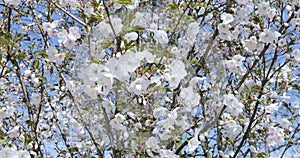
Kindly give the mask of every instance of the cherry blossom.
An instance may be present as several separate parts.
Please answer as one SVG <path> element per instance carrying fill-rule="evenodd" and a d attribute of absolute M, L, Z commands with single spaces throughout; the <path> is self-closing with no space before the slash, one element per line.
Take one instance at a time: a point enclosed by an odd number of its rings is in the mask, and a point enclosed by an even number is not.
<path fill-rule="evenodd" d="M 226 1 L 214 0 L 198 1 L 168 0 L 164 1 L 118 0 L 89 1 L 67 0 L 51 1 L 5 0 L 0 4 L 1 20 L 0 43 L 0 126 L 0 157 L 152 157 L 156 158 L 163 157 L 287 157 L 291 155 L 299 155 L 299 151 L 295 150 L 299 136 L 296 132 L 300 130 L 299 121 L 299 66 L 300 61 L 299 44 L 299 2 L 294 0 L 277 1 L 247 0 Z"/>

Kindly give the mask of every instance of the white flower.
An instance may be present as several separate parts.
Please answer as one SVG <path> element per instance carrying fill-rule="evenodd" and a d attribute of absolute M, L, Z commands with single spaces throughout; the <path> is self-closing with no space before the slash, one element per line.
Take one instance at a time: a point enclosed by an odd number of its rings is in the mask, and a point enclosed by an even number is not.
<path fill-rule="evenodd" d="M 198 139 L 197 135 L 193 137 L 193 138 L 188 141 L 188 144 L 187 151 L 190 152 L 194 151 L 199 145 L 200 143 Z"/>
<path fill-rule="evenodd" d="M 58 41 L 59 43 L 63 43 L 66 39 L 67 41 L 68 35 L 67 31 L 63 29 L 63 30 L 57 33 Z"/>
<path fill-rule="evenodd" d="M 124 81 L 128 79 L 129 77 L 129 75 L 127 71 L 123 71 L 125 70 L 121 67 L 123 66 L 121 62 L 115 58 L 111 58 L 107 61 L 106 66 L 109 70 L 110 73 L 116 78 L 121 81 Z M 130 65 L 125 65 L 128 66 Z M 130 60 L 129 58 L 128 60 Z"/>
<path fill-rule="evenodd" d="M 63 42 L 64 46 L 70 50 L 71 49 L 75 46 L 75 41 L 73 39 L 69 38 L 66 38 L 68 39 Z"/>
<path fill-rule="evenodd" d="M 174 89 L 177 88 L 181 80 L 178 76 L 174 75 L 171 75 L 168 73 L 164 75 L 166 75 L 166 78 L 168 81 L 170 88 Z"/>
<path fill-rule="evenodd" d="M 105 109 L 106 113 L 109 114 L 114 113 L 116 108 L 114 104 L 109 100 L 108 99 L 104 99 L 104 101 L 102 101 L 102 105 Z"/>
<path fill-rule="evenodd" d="M 148 86 L 151 82 L 150 80 L 143 78 L 139 78 L 137 79 L 131 83 L 129 87 L 129 91 L 135 93 L 137 95 L 141 95 L 143 91 L 144 92 L 145 92 Z"/>
<path fill-rule="evenodd" d="M 62 62 L 64 59 L 66 55 L 64 54 L 66 53 L 60 53 L 55 55 L 56 62 Z"/>
<path fill-rule="evenodd" d="M 6 113 L 10 116 L 12 116 L 16 110 L 13 106 L 6 106 Z"/>
<path fill-rule="evenodd" d="M 224 63 L 226 69 L 228 69 L 233 72 L 236 71 L 236 66 L 235 68 L 236 62 L 235 60 L 226 60 Z"/>
<path fill-rule="evenodd" d="M 158 43 L 163 44 L 167 44 L 169 40 L 168 37 L 167 33 L 163 30 L 158 30 L 154 32 L 154 36 L 153 37 Z"/>
<path fill-rule="evenodd" d="M 259 15 L 262 16 L 263 16 L 267 15 L 270 9 L 270 7 L 269 2 L 261 2 L 260 4 L 259 2 L 258 10 L 257 10 Z"/>
<path fill-rule="evenodd" d="M 132 72 L 136 70 L 136 68 L 138 68 L 142 59 L 145 57 L 141 55 L 138 54 L 140 53 L 135 53 L 132 51 L 127 52 L 126 54 L 121 56 L 119 60 L 119 61 L 122 66 L 123 71 Z"/>
<path fill-rule="evenodd" d="M 69 30 L 68 38 L 72 39 L 71 40 L 75 41 L 81 37 L 81 36 L 79 32 L 79 28 L 76 26 L 72 27 L 70 27 Z"/>
<path fill-rule="evenodd" d="M 94 13 L 94 9 L 91 3 L 89 2 L 85 4 L 84 10 L 84 14 L 88 16 L 89 17 Z"/>
<path fill-rule="evenodd" d="M 276 9 L 272 8 L 274 9 L 270 9 L 268 12 L 268 17 L 271 19 L 273 19 L 276 14 Z"/>
<path fill-rule="evenodd" d="M 288 129 L 289 128 L 291 124 L 290 121 L 285 118 L 281 118 L 278 122 L 280 125 L 282 127 L 286 129 Z"/>
<path fill-rule="evenodd" d="M 193 22 L 189 24 L 188 27 L 187 31 L 185 36 L 190 39 L 190 41 L 194 42 L 195 39 L 197 34 L 198 34 L 199 30 L 199 28 L 200 28 L 198 23 L 197 22 Z"/>
<path fill-rule="evenodd" d="M 295 108 L 299 108 L 299 101 L 294 101 L 292 104 L 293 107 Z"/>
<path fill-rule="evenodd" d="M 282 35 L 278 32 L 277 31 L 273 32 L 271 30 L 267 29 L 266 30 L 265 29 L 263 33 L 262 31 L 259 35 L 260 40 L 264 42 L 265 43 L 271 43 L 275 40 L 277 40 L 279 36 L 280 36 Z"/>
<path fill-rule="evenodd" d="M 49 33 L 50 32 L 54 29 L 57 28 L 58 24 L 58 23 L 56 20 L 55 22 L 51 22 L 50 24 L 50 22 L 46 22 L 42 24 L 43 28 L 43 30 Z"/>
<path fill-rule="evenodd" d="M 56 61 L 56 57 L 55 57 L 58 53 L 58 52 L 55 46 L 49 46 L 49 47 L 46 51 L 46 52 L 48 56 L 48 60 L 49 58 L 50 62 L 55 62 Z"/>
<path fill-rule="evenodd" d="M 31 75 L 31 71 L 32 70 L 28 69 L 24 71 L 24 75 L 28 77 L 29 76 Z"/>
<path fill-rule="evenodd" d="M 80 134 L 84 134 L 84 128 L 78 121 L 73 118 L 69 118 L 69 121 L 72 127 L 76 132 Z"/>
<path fill-rule="evenodd" d="M 180 78 L 178 79 L 183 79 L 187 74 L 186 70 L 185 69 L 185 64 L 180 60 L 176 60 L 172 61 L 172 63 L 168 65 L 168 66 L 171 71 L 171 73 L 178 77 Z"/>
<path fill-rule="evenodd" d="M 194 93 L 193 91 L 193 87 L 189 86 L 190 87 L 184 88 L 182 89 L 180 93 L 180 97 L 184 99 L 185 104 L 189 105 L 187 106 L 189 107 L 186 107 L 188 111 L 192 110 L 190 109 L 199 104 L 200 99 L 200 95 L 198 93 Z"/>
<path fill-rule="evenodd" d="M 126 42 L 133 41 L 137 40 L 138 36 L 139 35 L 135 32 L 129 32 L 131 33 L 127 33 L 124 38 L 128 41 Z"/>
<path fill-rule="evenodd" d="M 183 37 L 184 38 L 179 38 L 178 41 L 178 48 L 187 50 L 188 49 L 191 47 L 194 42 L 193 40 L 193 42 L 191 41 L 187 38 Z"/>
<path fill-rule="evenodd" d="M 113 32 L 112 31 L 110 25 L 103 21 L 102 21 L 96 26 L 96 30 L 102 35 L 102 37 L 106 39 L 107 38 L 111 35 L 112 35 Z"/>
<path fill-rule="evenodd" d="M 12 148 L 6 148 L 8 147 L 4 148 L 0 151 L 0 157 L 4 158 L 8 158 L 13 157 L 16 153 L 18 151 L 14 151 Z"/>
<path fill-rule="evenodd" d="M 160 149 L 159 152 L 159 154 L 160 158 L 179 158 L 179 156 L 177 155 L 172 151 L 164 149 Z"/>
<path fill-rule="evenodd" d="M 231 27 L 231 25 L 223 23 L 220 23 L 218 26 L 219 34 L 220 35 L 218 35 L 221 39 L 230 41 L 232 40 L 232 36 L 233 36 L 231 31 L 229 30 Z"/>
<path fill-rule="evenodd" d="M 236 136 L 242 132 L 242 127 L 234 120 L 229 120 L 229 122 L 228 120 L 224 126 L 224 135 L 231 139 L 235 139 Z"/>
<path fill-rule="evenodd" d="M 242 66 L 243 64 L 243 62 L 245 59 L 246 58 L 240 55 L 236 55 L 233 57 L 233 61 L 234 60 L 236 65 L 234 66 Z"/>
<path fill-rule="evenodd" d="M 230 95 L 225 95 L 224 98 L 224 103 L 228 106 L 234 105 L 238 103 L 238 101 L 236 97 L 232 94 L 228 94 Z"/>
<path fill-rule="evenodd" d="M 7 132 L 7 134 L 10 136 L 8 137 L 14 138 L 19 136 L 20 132 L 20 126 L 15 126 L 14 128 Z"/>
<path fill-rule="evenodd" d="M 223 23 L 220 23 L 218 26 L 218 30 L 223 33 L 224 32 L 225 33 L 229 33 L 230 31 L 231 25 Z"/>
<path fill-rule="evenodd" d="M 139 56 L 139 55 L 143 58 L 145 58 L 148 63 L 153 63 L 156 57 L 156 55 L 154 55 L 147 50 L 143 50 L 145 51 L 140 52 L 137 54 L 135 55 Z"/>
<path fill-rule="evenodd" d="M 8 5 L 16 6 L 22 1 L 20 0 L 5 0 L 5 1 L 7 4 Z"/>
<path fill-rule="evenodd" d="M 250 2 L 247 0 L 236 0 L 237 3 L 243 5 L 247 4 L 248 3 Z"/>
<path fill-rule="evenodd" d="M 278 110 L 279 106 L 278 107 L 278 103 L 273 103 L 275 104 L 270 104 L 270 105 L 265 107 L 266 113 L 271 113 Z"/>
<path fill-rule="evenodd" d="M 257 38 L 255 36 L 251 36 L 250 39 L 247 39 L 245 44 L 248 49 L 248 50 L 253 51 L 257 48 Z"/>
<path fill-rule="evenodd" d="M 187 55 L 187 51 L 182 50 L 184 49 L 179 49 L 175 46 L 171 48 L 170 53 L 174 54 L 176 59 L 181 59 L 186 57 Z"/>
<path fill-rule="evenodd" d="M 136 12 L 135 14 L 134 25 L 137 26 L 142 26 L 142 27 L 147 23 L 145 22 L 150 21 L 151 17 L 150 13 L 148 13 Z"/>
<path fill-rule="evenodd" d="M 92 85 L 84 85 L 83 84 L 82 89 L 90 98 L 94 100 L 98 98 L 97 95 L 96 89 L 92 87 L 90 86 Z"/>
<path fill-rule="evenodd" d="M 297 18 L 293 19 L 295 25 L 298 26 L 300 25 L 300 18 Z"/>
<path fill-rule="evenodd" d="M 41 97 L 40 94 L 36 93 L 33 93 L 32 96 L 32 103 L 37 106 L 39 105 L 41 101 Z"/>
<path fill-rule="evenodd" d="M 221 15 L 221 19 L 223 20 L 223 24 L 228 24 L 234 21 L 234 18 L 232 14 L 224 13 Z"/>
<path fill-rule="evenodd" d="M 0 120 L 1 122 L 3 118 L 9 117 L 9 116 L 5 110 L 4 106 L 1 110 L 0 108 Z"/>
<path fill-rule="evenodd" d="M 278 46 L 283 47 L 281 46 L 285 46 L 287 44 L 286 39 L 280 39 L 278 42 Z"/>
<path fill-rule="evenodd" d="M 158 144 L 159 140 L 155 137 L 153 137 L 153 136 L 149 138 L 146 142 L 147 143 L 145 143 L 147 148 L 155 149 L 159 149 L 159 145 Z"/>
<path fill-rule="evenodd" d="M 18 152 L 17 150 L 13 158 L 31 158 L 30 153 L 26 150 L 19 150 Z"/>
<path fill-rule="evenodd" d="M 300 49 L 294 49 L 292 53 L 292 57 L 293 56 L 295 61 L 299 63 L 300 63 Z"/>
<path fill-rule="evenodd" d="M 126 119 L 122 114 L 118 113 L 114 116 L 116 117 L 110 121 L 110 124 L 115 130 L 126 131 L 126 128 L 123 124 L 122 126 L 123 121 L 127 120 Z"/>
<path fill-rule="evenodd" d="M 116 18 L 112 18 L 111 21 L 112 24 L 114 29 L 115 33 L 118 34 L 120 33 L 123 26 L 122 21 L 120 18 L 114 17 Z"/>
<path fill-rule="evenodd" d="M 162 116 L 165 116 L 167 113 L 168 109 L 167 109 L 163 107 L 159 107 L 155 109 L 154 108 L 153 115 L 155 118 L 158 118 Z"/>
<path fill-rule="evenodd" d="M 268 135 L 267 142 L 269 146 L 271 146 L 280 144 L 284 142 L 284 135 L 285 137 L 284 130 L 282 128 L 270 126 L 268 127 L 268 131 L 269 137 Z"/>

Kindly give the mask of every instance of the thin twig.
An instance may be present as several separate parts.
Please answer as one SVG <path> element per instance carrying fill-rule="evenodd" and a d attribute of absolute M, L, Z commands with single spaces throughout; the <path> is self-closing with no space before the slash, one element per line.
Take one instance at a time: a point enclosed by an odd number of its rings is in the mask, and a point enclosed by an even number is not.
<path fill-rule="evenodd" d="M 101 1 L 103 2 L 103 5 L 109 21 L 109 24 L 112 30 L 115 37 L 117 37 L 117 35 L 113 26 L 111 20 L 108 8 L 105 4 L 105 0 Z"/>
<path fill-rule="evenodd" d="M 88 26 L 88 25 L 76 17 L 68 11 L 56 3 L 52 1 L 50 2 L 53 4 L 62 11 L 76 21 L 80 24 L 87 28 Z"/>

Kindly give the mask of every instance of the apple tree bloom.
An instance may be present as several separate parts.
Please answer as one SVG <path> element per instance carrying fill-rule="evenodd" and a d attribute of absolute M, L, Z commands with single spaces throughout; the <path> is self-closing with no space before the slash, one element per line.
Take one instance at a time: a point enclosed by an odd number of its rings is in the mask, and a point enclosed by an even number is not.
<path fill-rule="evenodd" d="M 4 148 L 1 150 L 0 151 L 0 157 L 6 158 L 13 157 L 15 153 L 16 155 L 17 151 L 16 151 L 11 148 L 6 148 L 8 147 Z"/>
<path fill-rule="evenodd" d="M 55 62 L 56 60 L 56 56 L 58 53 L 58 52 L 55 46 L 50 46 L 46 51 L 46 52 L 48 56 L 49 61 L 51 62 Z"/>
<path fill-rule="evenodd" d="M 115 17 L 111 19 L 111 22 L 113 26 L 113 28 L 116 34 L 119 34 L 120 33 L 123 26 L 122 21 L 120 18 L 116 17 Z M 110 27 L 111 32 L 112 30 L 112 28 Z"/>
<path fill-rule="evenodd" d="M 115 116 L 115 118 L 110 121 L 110 125 L 116 130 L 121 131 L 126 131 L 126 125 L 125 127 L 122 123 L 127 119 L 124 117 L 125 116 L 119 113 L 118 112 Z"/>
<path fill-rule="evenodd" d="M 153 112 L 153 116 L 156 118 L 158 118 L 162 116 L 165 116 L 167 114 L 168 110 L 167 108 L 163 107 L 157 107 L 159 108 L 155 108 Z"/>
<path fill-rule="evenodd" d="M 16 5 L 20 4 L 21 0 L 4 0 L 7 5 L 18 6 Z"/>
<path fill-rule="evenodd" d="M 153 37 L 158 43 L 163 44 L 167 44 L 169 41 L 167 33 L 163 30 L 158 30 L 154 32 L 154 37 Z"/>
<path fill-rule="evenodd" d="M 188 141 L 188 146 L 186 150 L 188 151 L 186 152 L 191 152 L 195 150 L 200 144 L 200 140 L 199 142 L 198 137 L 197 135 L 195 136 L 191 139 Z"/>
<path fill-rule="evenodd" d="M 243 110 L 244 105 L 240 102 L 238 100 L 233 94 L 228 94 L 230 95 L 225 95 L 224 98 L 224 102 L 226 106 L 227 104 L 227 106 L 226 110 L 230 113 L 236 116 L 238 116 Z"/>
<path fill-rule="evenodd" d="M 218 35 L 221 39 L 231 41 L 232 39 L 232 32 L 230 31 L 231 25 L 229 24 L 221 23 L 218 25 L 219 35 Z"/>
<path fill-rule="evenodd" d="M 224 128 L 223 133 L 225 136 L 231 139 L 233 139 L 237 136 L 242 132 L 242 127 L 234 120 L 228 120 L 230 121 L 226 121 L 224 126 L 222 127 Z"/>
<path fill-rule="evenodd" d="M 200 100 L 200 95 L 198 93 L 194 93 L 193 91 L 193 87 L 189 86 L 190 87 L 184 88 L 182 89 L 180 95 L 182 99 L 183 97 L 184 103 L 188 106 L 183 107 L 186 108 L 186 111 L 191 111 L 193 107 L 197 106 L 199 104 Z"/>
<path fill-rule="evenodd" d="M 289 128 L 291 124 L 290 121 L 285 118 L 281 118 L 278 122 L 280 125 L 282 127 L 286 129 L 288 129 Z"/>
<path fill-rule="evenodd" d="M 30 153 L 26 150 L 17 150 L 19 151 L 15 152 L 15 154 L 13 158 L 31 158 Z"/>
<path fill-rule="evenodd" d="M 176 155 L 174 151 L 163 149 L 159 149 L 159 152 L 158 150 L 160 158 L 169 158 L 170 157 L 175 158 L 179 158 L 179 155 Z"/>
<path fill-rule="evenodd" d="M 293 56 L 295 61 L 299 63 L 300 63 L 300 49 L 294 49 L 292 53 L 292 57 Z"/>
<path fill-rule="evenodd" d="M 224 13 L 221 15 L 221 18 L 223 22 L 221 23 L 225 24 L 228 24 L 234 21 L 234 18 L 232 14 Z"/>
<path fill-rule="evenodd" d="M 197 22 L 193 22 L 189 24 L 186 32 L 185 37 L 192 43 L 194 43 L 196 39 L 196 37 L 198 33 L 200 28 L 198 23 Z"/>
<path fill-rule="evenodd" d="M 145 78 L 139 78 L 137 79 L 131 83 L 129 87 L 129 91 L 132 92 L 137 95 L 141 95 L 143 93 L 141 92 L 146 92 L 146 90 L 148 86 L 151 82 L 151 81 Z"/>
<path fill-rule="evenodd" d="M 180 60 L 175 60 L 171 62 L 168 66 L 171 71 L 171 73 L 178 77 L 180 78 L 178 79 L 183 79 L 187 74 L 187 73 L 185 69 L 185 64 Z"/>
<path fill-rule="evenodd" d="M 96 27 L 96 29 L 98 32 L 98 33 L 102 35 L 102 37 L 106 39 L 110 37 L 113 33 L 111 29 L 111 26 L 107 23 L 105 21 L 101 21 Z"/>
<path fill-rule="evenodd" d="M 246 58 L 240 55 L 236 55 L 232 58 L 235 62 L 236 66 L 237 66 L 241 67 L 243 64 L 243 62 L 245 59 Z"/>
<path fill-rule="evenodd" d="M 259 38 L 262 42 L 267 43 L 272 43 L 272 42 L 277 40 L 281 35 L 280 33 L 276 31 L 272 32 L 271 30 L 267 29 L 264 30 L 264 31 L 259 34 Z"/>
<path fill-rule="evenodd" d="M 270 9 L 268 12 L 268 16 L 271 20 L 272 19 L 275 17 L 276 13 L 276 9 L 272 8 L 274 9 Z"/>
<path fill-rule="evenodd" d="M 145 143 L 147 148 L 155 149 L 159 149 L 159 145 L 158 144 L 159 140 L 155 137 L 150 137 Z"/>
<path fill-rule="evenodd" d="M 284 130 L 282 128 L 270 126 L 268 128 L 267 134 L 268 132 L 267 143 L 269 146 L 273 146 L 281 144 L 284 142 Z"/>
<path fill-rule="evenodd" d="M 251 36 L 250 38 L 246 40 L 245 45 L 248 49 L 248 50 L 253 51 L 257 48 L 257 38 L 255 36 Z"/>
<path fill-rule="evenodd" d="M 85 4 L 84 9 L 84 14 L 88 16 L 89 17 L 94 13 L 94 9 L 91 3 L 89 2 Z"/>
<path fill-rule="evenodd" d="M 246 5 L 245 4 L 249 3 L 249 0 L 236 0 L 237 3 L 242 5 Z"/>
<path fill-rule="evenodd" d="M 40 103 L 42 98 L 41 97 L 39 93 L 33 93 L 32 96 L 32 103 L 36 106 L 38 106 Z"/>
<path fill-rule="evenodd" d="M 257 11 L 260 16 L 266 16 L 271 8 L 270 9 L 270 5 L 269 2 L 261 2 L 260 4 L 259 2 L 258 9 Z"/>
<path fill-rule="evenodd" d="M 295 108 L 299 108 L 299 101 L 294 101 L 292 104 L 293 107 Z"/>
<path fill-rule="evenodd" d="M 124 38 L 129 42 L 129 41 L 133 41 L 137 40 L 138 36 L 139 35 L 135 32 L 129 32 L 131 33 L 127 33 Z"/>

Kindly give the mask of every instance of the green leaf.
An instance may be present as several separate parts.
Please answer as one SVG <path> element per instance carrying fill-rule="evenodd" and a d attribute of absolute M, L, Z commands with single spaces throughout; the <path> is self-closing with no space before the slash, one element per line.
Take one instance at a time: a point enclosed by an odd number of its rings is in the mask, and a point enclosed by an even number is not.
<path fill-rule="evenodd" d="M 118 5 L 119 4 L 130 5 L 134 4 L 130 1 L 132 0 L 117 0 Z"/>
<path fill-rule="evenodd" d="M 166 8 L 169 10 L 173 10 L 178 9 L 178 7 L 177 3 L 173 2 L 174 3 L 168 4 Z"/>
<path fill-rule="evenodd" d="M 130 28 L 126 29 L 126 32 L 130 32 L 143 31 L 145 30 L 145 28 L 140 26 L 136 26 L 132 27 L 128 27 Z"/>
<path fill-rule="evenodd" d="M 28 120 L 26 120 L 25 123 L 29 126 L 35 125 L 34 124 L 35 122 Z"/>
<path fill-rule="evenodd" d="M 258 153 L 257 156 L 259 158 L 266 158 L 266 156 L 267 158 L 266 153 L 262 152 L 260 153 Z"/>
<path fill-rule="evenodd" d="M 79 152 L 78 148 L 74 147 L 75 148 L 71 148 L 69 149 L 71 153 L 75 153 L 74 152 L 78 153 Z"/>
<path fill-rule="evenodd" d="M 35 60 L 33 63 L 33 67 L 34 69 L 38 69 L 39 65 L 39 60 Z"/>

